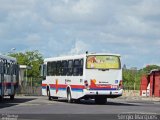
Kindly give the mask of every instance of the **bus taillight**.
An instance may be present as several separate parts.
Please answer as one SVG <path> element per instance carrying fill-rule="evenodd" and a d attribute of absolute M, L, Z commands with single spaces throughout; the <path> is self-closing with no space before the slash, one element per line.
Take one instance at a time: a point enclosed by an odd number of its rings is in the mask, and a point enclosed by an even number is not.
<path fill-rule="evenodd" d="M 122 81 L 121 79 L 119 83 L 119 88 L 121 88 L 122 90 L 123 86 Z"/>

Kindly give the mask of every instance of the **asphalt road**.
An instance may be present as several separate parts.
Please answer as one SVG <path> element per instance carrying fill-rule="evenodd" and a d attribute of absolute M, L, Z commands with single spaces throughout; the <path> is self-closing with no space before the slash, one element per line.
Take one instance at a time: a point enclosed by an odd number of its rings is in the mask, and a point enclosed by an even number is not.
<path fill-rule="evenodd" d="M 121 119 L 121 115 L 130 115 L 134 114 L 134 118 L 136 113 L 137 114 L 141 114 L 145 115 L 160 114 L 160 102 L 142 101 L 136 101 L 132 100 L 130 101 L 126 101 L 122 99 L 108 99 L 108 102 L 104 105 L 99 105 L 95 104 L 93 100 L 89 100 L 89 101 L 82 100 L 81 103 L 67 103 L 64 99 L 48 101 L 47 97 L 40 96 L 34 97 L 36 96 L 18 96 L 12 101 L 9 100 L 9 98 L 5 98 L 0 104 L 0 110 L 1 118 L 8 117 L 8 115 L 12 117 L 17 117 L 16 115 L 20 116 L 20 118 L 23 117 L 28 117 L 35 116 L 34 113 L 38 117 L 34 119 L 39 119 L 43 116 L 45 117 L 50 115 L 57 114 L 63 114 L 64 118 L 69 117 L 67 116 L 73 114 L 71 115 L 77 114 L 82 117 L 83 120 L 83 116 L 85 119 L 85 115 L 95 116 L 94 117 L 101 115 L 101 116 L 105 115 L 109 115 L 107 117 L 113 116 L 113 114 L 117 117 L 113 119 Z M 125 117 L 127 116 L 122 116 L 123 119 L 129 119 Z M 159 119 L 159 115 L 158 118 L 156 116 L 155 119 Z"/>

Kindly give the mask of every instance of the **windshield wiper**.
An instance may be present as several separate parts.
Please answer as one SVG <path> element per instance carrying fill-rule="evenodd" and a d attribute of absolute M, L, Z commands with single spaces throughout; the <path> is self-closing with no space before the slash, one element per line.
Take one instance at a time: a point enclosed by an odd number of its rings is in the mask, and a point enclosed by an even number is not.
<path fill-rule="evenodd" d="M 97 70 L 105 71 L 109 71 L 109 69 L 99 69 Z"/>

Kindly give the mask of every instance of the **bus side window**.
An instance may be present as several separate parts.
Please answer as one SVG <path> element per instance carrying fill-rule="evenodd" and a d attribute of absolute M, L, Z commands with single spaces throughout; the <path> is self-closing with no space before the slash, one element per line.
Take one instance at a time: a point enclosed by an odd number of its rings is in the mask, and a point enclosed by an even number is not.
<path fill-rule="evenodd" d="M 13 65 L 14 67 L 13 61 L 10 65 L 10 74 L 13 75 L 14 75 L 14 69 Z"/>
<path fill-rule="evenodd" d="M 78 60 L 74 60 L 74 65 L 73 72 L 74 70 L 73 75 L 76 76 L 80 76 L 78 75 L 82 76 L 83 74 L 83 59 L 78 59 L 80 60 L 76 59 Z"/>
<path fill-rule="evenodd" d="M 0 74 L 4 73 L 3 66 L 3 62 L 0 62 Z"/>
<path fill-rule="evenodd" d="M 7 62 L 7 60 L 4 60 L 4 72 L 7 76 L 8 71 Z"/>
<path fill-rule="evenodd" d="M 11 73 L 11 68 L 10 70 L 11 64 L 9 63 L 7 63 L 7 74 L 10 75 Z"/>
<path fill-rule="evenodd" d="M 52 75 L 55 76 L 56 76 L 56 62 L 52 62 Z"/>
<path fill-rule="evenodd" d="M 61 61 L 57 61 L 56 68 L 56 74 L 57 76 L 61 75 L 61 74 L 62 69 L 61 71 L 62 67 Z"/>
<path fill-rule="evenodd" d="M 74 60 L 73 73 L 74 76 L 79 76 L 79 72 L 80 60 L 76 59 L 77 60 Z"/>
<path fill-rule="evenodd" d="M 4 59 L 3 61 L 3 66 L 4 70 L 3 68 L 3 73 L 6 74 L 6 63 Z"/>
<path fill-rule="evenodd" d="M 60 75 L 65 76 L 67 75 L 67 69 L 68 63 L 65 59 L 63 62 L 62 60 L 62 68 L 61 71 L 62 69 L 61 73 L 63 73 Z"/>
<path fill-rule="evenodd" d="M 68 63 L 67 74 L 68 76 L 72 76 L 73 74 L 73 60 L 69 60 Z"/>
<path fill-rule="evenodd" d="M 47 75 L 50 76 L 52 75 L 52 69 L 51 62 L 48 62 L 47 65 Z"/>
<path fill-rule="evenodd" d="M 12 66 L 12 74 L 15 75 L 16 75 L 16 63 L 13 63 Z"/>
<path fill-rule="evenodd" d="M 81 59 L 80 62 L 79 73 L 81 77 L 83 74 L 83 59 Z"/>

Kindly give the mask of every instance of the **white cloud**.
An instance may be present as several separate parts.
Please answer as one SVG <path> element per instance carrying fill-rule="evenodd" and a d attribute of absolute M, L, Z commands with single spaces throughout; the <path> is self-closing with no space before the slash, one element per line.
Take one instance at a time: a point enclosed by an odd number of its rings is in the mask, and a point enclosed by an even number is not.
<path fill-rule="evenodd" d="M 159 8 L 160 4 L 159 0 L 140 0 L 142 1 L 136 0 L 132 1 L 132 0 L 127 1 L 121 0 L 75 0 L 49 0 L 45 1 L 41 0 L 1 0 L 0 9 L 0 40 L 3 44 L 0 45 L 0 51 L 7 51 L 14 47 L 18 50 L 31 49 L 37 49 L 44 53 L 45 56 L 54 56 L 64 54 L 76 54 L 83 53 L 88 50 L 95 52 L 114 52 L 122 54 L 124 57 L 124 63 L 134 65 L 141 66 L 145 63 L 159 63 L 160 56 L 158 56 L 159 52 L 154 51 L 158 51 L 160 43 L 160 16 L 160 12 Z M 142 56 L 146 56 L 143 59 Z"/>
<path fill-rule="evenodd" d="M 41 41 L 42 41 L 39 35 L 35 34 L 31 34 L 27 37 L 26 41 L 28 44 L 32 46 L 32 45 L 36 45 L 37 44 Z"/>
<path fill-rule="evenodd" d="M 72 7 L 72 11 L 76 14 L 83 15 L 88 14 L 92 14 L 94 7 L 94 3 L 93 5 L 94 2 L 90 0 L 85 1 L 87 0 L 81 0 L 78 2 L 73 6 Z"/>
<path fill-rule="evenodd" d="M 74 46 L 69 53 L 70 54 L 83 54 L 90 49 L 90 46 L 85 43 L 85 42 L 78 40 L 74 43 L 76 44 Z"/>
<path fill-rule="evenodd" d="M 160 15 L 160 11 L 158 10 L 159 8 L 160 1 L 158 0 L 151 0 L 153 1 L 147 0 L 143 0 L 139 2 L 140 3 L 135 6 L 133 6 L 134 11 L 135 9 L 136 14 L 143 17 L 143 16 L 147 16 Z"/>

